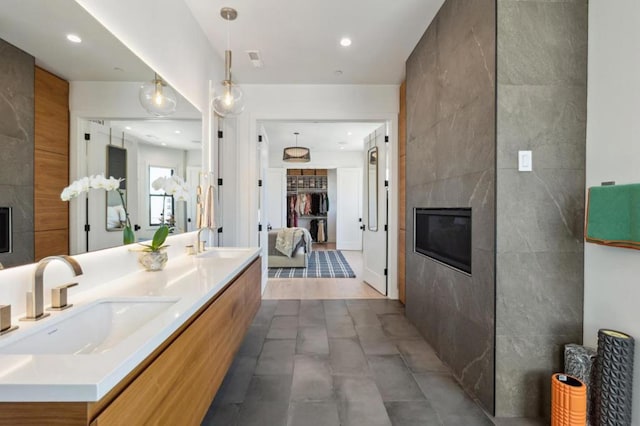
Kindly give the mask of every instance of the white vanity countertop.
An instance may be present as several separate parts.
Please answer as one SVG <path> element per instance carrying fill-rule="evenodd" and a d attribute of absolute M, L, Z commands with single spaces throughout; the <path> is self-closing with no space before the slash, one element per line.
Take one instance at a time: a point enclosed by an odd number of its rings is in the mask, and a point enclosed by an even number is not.
<path fill-rule="evenodd" d="M 115 280 L 107 282 L 74 296 L 73 289 L 69 293 L 69 302 L 74 306 L 64 311 L 52 312 L 51 316 L 36 322 L 16 322 L 20 329 L 0 337 L 0 401 L 97 401 L 104 396 L 194 314 L 259 256 L 259 248 L 211 248 L 201 257 L 183 255 L 169 260 L 164 270 L 159 272 L 136 271 Z M 9 347 L 14 343 L 41 330 L 49 327 L 98 301 L 125 298 L 150 298 L 161 297 L 176 302 L 107 351 L 89 354 L 10 354 L 2 353 L 4 347 Z"/>

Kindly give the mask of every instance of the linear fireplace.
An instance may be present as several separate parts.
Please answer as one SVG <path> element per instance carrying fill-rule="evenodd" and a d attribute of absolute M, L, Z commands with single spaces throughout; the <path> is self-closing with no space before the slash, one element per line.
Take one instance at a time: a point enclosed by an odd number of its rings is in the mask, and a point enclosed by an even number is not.
<path fill-rule="evenodd" d="M 12 240 L 11 207 L 0 207 L 0 253 L 10 253 L 12 250 Z"/>
<path fill-rule="evenodd" d="M 471 208 L 414 208 L 414 251 L 431 258 L 439 262 L 469 274 L 471 274 L 471 228 L 472 224 L 471 217 Z"/>

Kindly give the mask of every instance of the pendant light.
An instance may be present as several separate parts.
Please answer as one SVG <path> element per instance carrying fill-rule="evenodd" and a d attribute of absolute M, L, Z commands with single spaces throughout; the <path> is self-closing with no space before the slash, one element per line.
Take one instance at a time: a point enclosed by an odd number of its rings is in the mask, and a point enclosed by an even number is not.
<path fill-rule="evenodd" d="M 301 163 L 305 163 L 310 161 L 310 149 L 305 147 L 298 147 L 298 138 L 299 132 L 294 132 L 296 143 L 296 145 L 294 146 L 284 148 L 283 155 L 283 161 L 288 162 Z"/>
<path fill-rule="evenodd" d="M 175 91 L 163 81 L 161 77 L 156 73 L 153 80 L 145 83 L 140 87 L 139 94 L 139 101 L 146 111 L 157 117 L 163 117 L 171 115 L 176 111 L 177 103 L 177 96 Z"/>
<path fill-rule="evenodd" d="M 223 117 L 229 117 L 239 115 L 244 109 L 244 104 L 243 91 L 237 84 L 232 81 L 231 71 L 232 63 L 232 53 L 229 47 L 229 21 L 235 20 L 238 14 L 236 10 L 228 7 L 223 7 L 220 12 L 221 17 L 227 21 L 227 50 L 225 50 L 225 78 L 214 90 L 214 97 L 212 103 L 212 107 L 217 114 Z"/>

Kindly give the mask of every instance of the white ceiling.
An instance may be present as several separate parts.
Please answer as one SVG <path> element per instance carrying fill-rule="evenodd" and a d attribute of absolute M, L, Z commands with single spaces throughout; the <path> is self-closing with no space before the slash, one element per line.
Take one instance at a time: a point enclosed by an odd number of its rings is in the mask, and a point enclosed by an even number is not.
<path fill-rule="evenodd" d="M 69 81 L 143 81 L 152 79 L 153 71 L 132 53 L 114 36 L 101 25 L 87 12 L 73 0 L 0 0 L 0 37 L 35 57 L 37 65 Z M 76 34 L 82 38 L 82 43 L 77 44 L 69 42 L 65 36 L 70 33 Z"/>
<path fill-rule="evenodd" d="M 399 84 L 404 76 L 404 63 L 445 0 L 404 0 L 400 1 L 380 0 L 275 0 L 267 1 L 245 0 L 185 0 L 214 47 L 222 57 L 226 46 L 227 22 L 220 17 L 220 9 L 226 6 L 236 8 L 239 17 L 229 24 L 231 49 L 233 53 L 233 77 L 239 83 L 278 84 Z M 246 50 L 259 50 L 265 67 L 257 70 L 251 66 Z M 353 43 L 349 48 L 340 47 L 339 40 L 344 36 L 349 36 Z M 341 76 L 334 75 L 336 70 L 342 70 Z"/>
<path fill-rule="evenodd" d="M 184 150 L 201 150 L 202 128 L 200 120 L 164 120 L 111 120 L 110 123 L 116 139 L 123 133 L 133 135 L 149 144 L 159 146 Z"/>
<path fill-rule="evenodd" d="M 296 122 L 282 121 L 266 121 L 261 123 L 264 127 L 271 152 L 281 152 L 286 146 L 295 146 L 295 137 L 294 132 L 299 132 L 298 145 L 307 147 L 314 151 L 362 151 L 364 147 L 364 138 L 382 125 L 382 123 L 366 122 L 308 122 L 300 121 Z"/>

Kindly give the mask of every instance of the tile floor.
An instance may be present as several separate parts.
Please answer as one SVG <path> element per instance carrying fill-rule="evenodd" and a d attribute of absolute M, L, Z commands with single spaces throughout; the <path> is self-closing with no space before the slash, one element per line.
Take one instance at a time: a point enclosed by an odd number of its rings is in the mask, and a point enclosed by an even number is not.
<path fill-rule="evenodd" d="M 251 425 L 270 426 L 346 426 L 489 425 L 494 424 L 484 413 L 461 389 L 431 348 L 404 316 L 403 306 L 395 300 L 263 300 L 262 305 L 219 391 L 204 420 L 202 425 L 241 426 Z"/>

